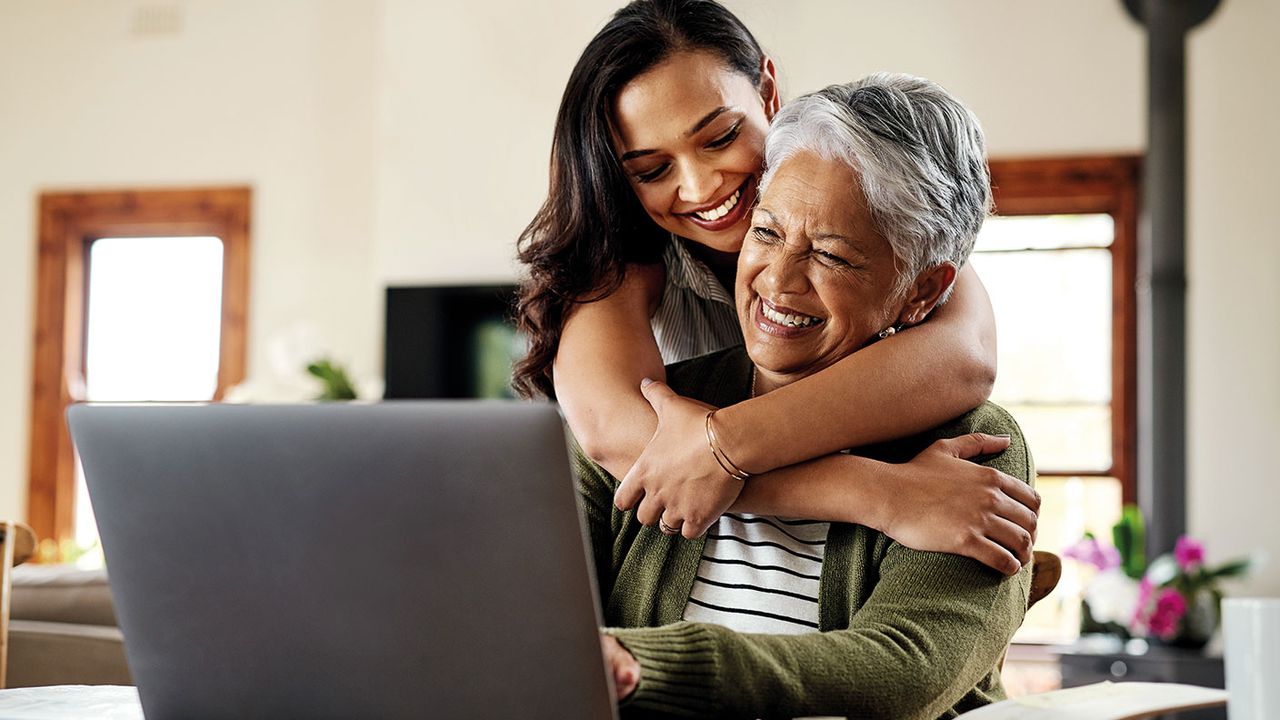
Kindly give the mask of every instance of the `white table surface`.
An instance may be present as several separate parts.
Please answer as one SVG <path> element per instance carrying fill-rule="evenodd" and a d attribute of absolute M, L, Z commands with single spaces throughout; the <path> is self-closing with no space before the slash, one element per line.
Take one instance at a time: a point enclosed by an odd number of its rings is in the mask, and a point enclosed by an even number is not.
<path fill-rule="evenodd" d="M 0 690 L 0 720 L 144 720 L 143 714 L 136 688 L 131 686 L 99 686 L 66 685 Z"/>

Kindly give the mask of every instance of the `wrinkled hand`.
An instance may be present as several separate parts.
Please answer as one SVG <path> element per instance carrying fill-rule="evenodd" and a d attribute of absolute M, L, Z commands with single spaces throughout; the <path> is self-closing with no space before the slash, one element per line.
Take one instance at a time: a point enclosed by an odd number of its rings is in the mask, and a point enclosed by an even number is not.
<path fill-rule="evenodd" d="M 896 466 L 900 471 L 893 487 L 893 500 L 886 505 L 886 519 L 880 529 L 896 541 L 915 550 L 947 552 L 972 558 L 1007 575 L 1015 574 L 1032 559 L 1032 548 L 1036 534 L 1040 495 L 1026 483 L 992 468 L 970 462 L 968 458 L 999 453 L 1008 447 L 1010 438 L 974 433 L 958 437 L 936 441 L 908 463 Z"/>
<path fill-rule="evenodd" d="M 656 432 L 615 493 L 615 506 L 625 511 L 639 504 L 636 514 L 637 520 L 648 527 L 660 522 L 665 533 L 670 527 L 689 539 L 701 536 L 736 500 L 744 484 L 730 477 L 715 460 L 706 440 L 705 417 L 711 406 L 678 395 L 663 382 L 649 381 L 642 385 L 641 392 L 657 414 L 658 424 Z"/>
<path fill-rule="evenodd" d="M 633 693 L 638 686 L 641 674 L 641 668 L 637 660 L 612 636 L 601 633 L 600 638 L 606 665 L 613 679 L 615 698 L 615 702 L 625 699 Z"/>

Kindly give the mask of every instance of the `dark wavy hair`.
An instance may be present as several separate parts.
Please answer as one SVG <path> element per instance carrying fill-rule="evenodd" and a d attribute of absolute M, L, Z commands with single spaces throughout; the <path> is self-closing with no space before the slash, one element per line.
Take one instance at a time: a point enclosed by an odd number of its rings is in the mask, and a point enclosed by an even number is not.
<path fill-rule="evenodd" d="M 552 369 L 566 315 L 573 304 L 607 297 L 621 285 L 627 264 L 659 262 L 667 235 L 647 215 L 629 184 L 613 147 L 611 135 L 613 101 L 627 83 L 679 51 L 704 50 L 718 55 L 730 67 L 759 85 L 764 54 L 755 38 L 737 17 L 714 0 L 635 0 L 621 9 L 590 41 L 573 68 L 558 111 L 552 147 L 548 198 L 518 239 L 518 258 L 528 267 L 529 276 L 519 289 L 515 311 L 517 324 L 530 341 L 527 355 L 515 365 L 513 385 L 520 395 L 554 397 Z"/>

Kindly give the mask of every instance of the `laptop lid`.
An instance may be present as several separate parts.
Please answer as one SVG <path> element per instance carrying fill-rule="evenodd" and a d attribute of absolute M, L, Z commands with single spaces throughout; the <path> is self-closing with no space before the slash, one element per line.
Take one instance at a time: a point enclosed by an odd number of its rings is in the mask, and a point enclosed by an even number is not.
<path fill-rule="evenodd" d="M 103 545 L 126 652 L 147 718 L 598 718 L 615 716 L 598 639 L 599 612 L 559 416 L 549 404 L 438 401 L 290 406 L 80 405 L 69 409 L 69 424 L 83 463 Z"/>

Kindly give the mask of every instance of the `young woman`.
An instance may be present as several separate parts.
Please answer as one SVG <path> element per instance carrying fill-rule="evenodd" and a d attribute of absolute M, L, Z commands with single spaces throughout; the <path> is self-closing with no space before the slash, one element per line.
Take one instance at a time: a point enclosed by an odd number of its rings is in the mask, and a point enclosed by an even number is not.
<path fill-rule="evenodd" d="M 530 352 L 517 368 L 515 385 L 524 394 L 557 397 L 583 450 L 622 482 L 615 500 L 621 508 L 636 506 L 640 522 L 696 538 L 728 508 L 862 524 L 884 532 L 912 549 L 963 553 L 1011 575 L 1029 560 L 1040 498 L 1021 481 L 968 462 L 966 458 L 1002 451 L 1009 440 L 985 435 L 954 457 L 888 465 L 832 452 L 919 433 L 982 403 L 994 379 L 994 322 L 986 294 L 971 268 L 961 271 L 954 295 L 930 320 L 782 390 L 717 411 L 674 395 L 661 381 L 667 364 L 742 343 L 731 290 L 756 191 L 768 123 L 780 106 L 775 67 L 740 20 L 713 0 L 636 0 L 622 9 L 589 43 L 570 76 L 555 125 L 548 199 L 521 237 L 520 258 L 530 269 L 517 309 L 521 326 L 531 339 Z M 796 327 L 824 321 L 771 307 L 776 322 Z"/>

